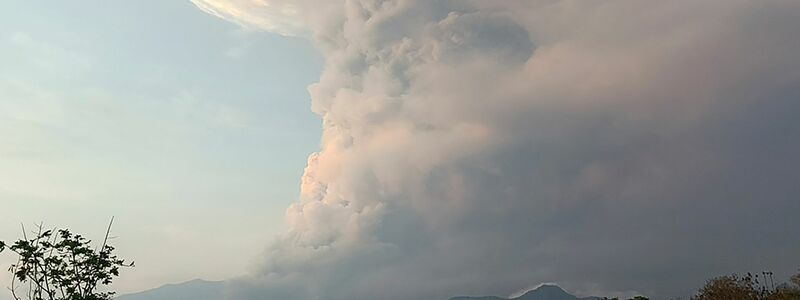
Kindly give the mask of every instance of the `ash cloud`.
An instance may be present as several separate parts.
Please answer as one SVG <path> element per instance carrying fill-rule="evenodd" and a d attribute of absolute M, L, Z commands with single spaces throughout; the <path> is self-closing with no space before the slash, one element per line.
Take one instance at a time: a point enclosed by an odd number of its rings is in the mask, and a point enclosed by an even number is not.
<path fill-rule="evenodd" d="M 708 277 L 727 273 L 770 269 L 783 276 L 797 269 L 800 244 L 799 192 L 800 114 L 800 4 L 794 1 L 673 1 L 654 3 L 631 1 L 481 1 L 364 0 L 358 1 L 326 1 L 322 11 L 314 1 L 293 1 L 295 15 L 290 29 L 261 28 L 278 32 L 308 31 L 327 59 L 320 81 L 310 87 L 313 110 L 323 118 L 322 150 L 311 156 L 302 181 L 302 198 L 287 210 L 288 232 L 269 246 L 257 273 L 231 283 L 236 299 L 314 299 L 341 300 L 446 299 L 457 294 L 509 294 L 540 282 L 555 282 L 590 295 L 632 290 L 658 297 L 688 296 Z M 247 17 L 268 20 L 283 1 L 266 1 Z M 246 2 L 228 1 L 232 8 Z"/>

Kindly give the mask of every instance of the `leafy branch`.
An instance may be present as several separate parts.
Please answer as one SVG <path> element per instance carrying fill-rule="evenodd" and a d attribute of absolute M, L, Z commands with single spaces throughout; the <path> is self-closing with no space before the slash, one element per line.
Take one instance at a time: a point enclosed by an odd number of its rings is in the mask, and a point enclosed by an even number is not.
<path fill-rule="evenodd" d="M 109 285 L 120 273 L 122 267 L 133 267 L 133 263 L 127 263 L 114 254 L 115 248 L 107 243 L 113 222 L 112 218 L 102 244 L 99 248 L 92 249 L 91 241 L 66 229 L 45 230 L 40 224 L 34 238 L 28 239 L 23 226 L 23 238 L 10 245 L 0 240 L 0 253 L 7 249 L 18 255 L 18 261 L 7 270 L 13 275 L 10 289 L 14 300 L 111 300 L 115 292 L 97 292 L 98 287 Z M 20 294 L 21 289 L 25 294 Z"/>

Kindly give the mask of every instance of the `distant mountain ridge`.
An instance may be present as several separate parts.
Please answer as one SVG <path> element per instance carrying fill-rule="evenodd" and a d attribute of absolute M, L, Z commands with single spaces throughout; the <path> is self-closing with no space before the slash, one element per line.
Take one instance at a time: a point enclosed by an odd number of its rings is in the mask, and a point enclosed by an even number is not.
<path fill-rule="evenodd" d="M 590 297 L 580 298 L 568 293 L 561 288 L 555 285 L 542 285 L 537 288 L 515 298 L 503 298 L 494 296 L 474 297 L 461 296 L 452 298 L 449 300 L 598 300 L 602 298 L 598 297 Z"/>
<path fill-rule="evenodd" d="M 116 300 L 225 300 L 225 281 L 207 281 L 198 279 L 178 284 L 169 284 L 153 289 L 137 293 L 122 295 L 118 296 Z"/>
<path fill-rule="evenodd" d="M 225 281 L 205 281 L 200 279 L 177 284 L 170 284 L 154 289 L 132 294 L 122 295 L 116 298 L 116 300 L 225 300 Z M 468 296 L 461 296 L 452 298 L 449 300 L 599 300 L 602 298 L 596 297 L 590 297 L 580 298 L 568 293 L 556 285 L 543 285 L 535 289 L 527 292 L 523 295 L 515 298 L 505 298 L 493 296 L 472 297 Z"/>

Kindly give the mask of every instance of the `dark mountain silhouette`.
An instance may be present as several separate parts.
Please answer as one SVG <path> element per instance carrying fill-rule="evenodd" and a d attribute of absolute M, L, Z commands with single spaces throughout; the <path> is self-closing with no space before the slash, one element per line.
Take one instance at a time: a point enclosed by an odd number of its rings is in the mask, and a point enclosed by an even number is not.
<path fill-rule="evenodd" d="M 452 298 L 449 300 L 597 300 L 601 298 L 597 297 L 592 297 L 580 298 L 568 293 L 559 287 L 554 285 L 543 285 L 533 290 L 529 291 L 523 295 L 515 298 L 504 298 L 492 296 L 484 297 L 464 297 L 464 296 Z"/>

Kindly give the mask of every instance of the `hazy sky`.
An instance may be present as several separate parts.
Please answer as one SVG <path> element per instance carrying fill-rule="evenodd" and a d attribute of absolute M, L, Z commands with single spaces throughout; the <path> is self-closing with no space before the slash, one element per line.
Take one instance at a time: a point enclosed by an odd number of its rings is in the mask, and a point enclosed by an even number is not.
<path fill-rule="evenodd" d="M 800 200 L 800 120 L 800 1 L 707 0 L 644 1 L 634 0 L 218 0 L 14 4 L 0 12 L 0 188 L 3 204 L 1 237 L 17 237 L 17 223 L 42 221 L 100 235 L 110 215 L 116 215 L 119 254 L 136 259 L 138 267 L 125 273 L 117 286 L 124 292 L 192 278 L 226 279 L 230 300 L 435 300 L 463 294 L 511 295 L 548 281 L 581 295 L 628 295 L 640 292 L 658 299 L 690 296 L 708 277 L 771 269 L 783 281 L 800 266 Z"/>
<path fill-rule="evenodd" d="M 99 239 L 111 215 L 117 218 L 114 232 L 121 256 L 138 260 L 136 271 L 125 272 L 117 287 L 123 292 L 196 278 L 221 279 L 242 274 L 268 241 L 283 227 L 283 211 L 299 194 L 300 177 L 309 154 L 319 147 L 320 119 L 311 112 L 307 85 L 317 80 L 322 61 L 310 41 L 247 30 L 202 12 L 188 1 L 145 0 L 141 1 L 6 1 L 0 10 L 0 215 L 0 239 L 10 240 L 20 236 L 19 223 L 45 222 L 49 226 L 64 226 Z M 5 253 L 0 258 L 4 271 L 11 257 Z M 9 281 L 5 271 L 1 273 L 3 287 Z"/>

